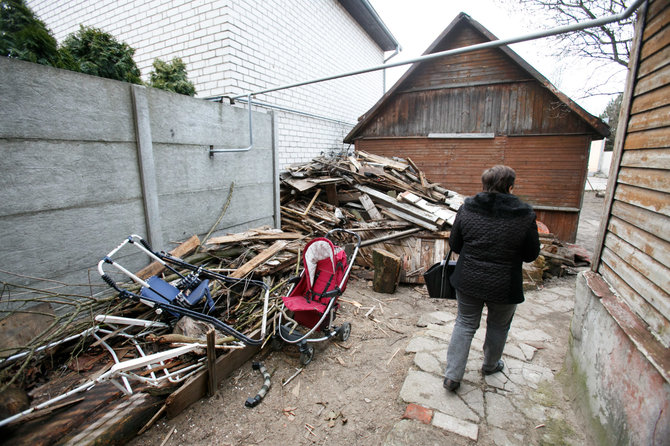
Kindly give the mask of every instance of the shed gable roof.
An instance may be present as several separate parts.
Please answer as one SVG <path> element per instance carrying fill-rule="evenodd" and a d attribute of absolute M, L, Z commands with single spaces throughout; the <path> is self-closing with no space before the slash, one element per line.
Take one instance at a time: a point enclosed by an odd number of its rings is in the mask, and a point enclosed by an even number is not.
<path fill-rule="evenodd" d="M 389 103 L 400 93 L 410 91 L 414 88 L 426 89 L 455 88 L 464 78 L 469 83 L 476 81 L 466 67 L 465 60 L 470 65 L 477 62 L 477 54 L 488 51 L 488 59 L 480 63 L 479 72 L 488 70 L 496 76 L 496 82 L 505 81 L 519 81 L 530 80 L 538 83 L 554 96 L 579 118 L 589 128 L 602 137 L 609 136 L 609 127 L 598 118 L 590 114 L 554 86 L 542 75 L 507 46 L 502 46 L 493 50 L 483 50 L 415 63 L 371 109 L 359 119 L 358 123 L 343 140 L 349 143 L 362 134 L 364 130 L 371 122 L 384 113 L 385 105 Z M 484 42 L 499 40 L 492 33 L 465 13 L 460 13 L 426 50 L 423 55 L 437 53 L 450 49 L 464 47 Z M 449 61 L 449 70 L 444 69 L 444 59 Z M 430 85 L 438 77 L 442 81 L 437 85 Z M 492 62 L 490 56 L 493 52 L 497 59 Z M 466 33 L 469 37 L 463 38 L 463 30 L 471 32 Z M 439 76 L 435 76 L 437 70 L 442 70 Z"/>

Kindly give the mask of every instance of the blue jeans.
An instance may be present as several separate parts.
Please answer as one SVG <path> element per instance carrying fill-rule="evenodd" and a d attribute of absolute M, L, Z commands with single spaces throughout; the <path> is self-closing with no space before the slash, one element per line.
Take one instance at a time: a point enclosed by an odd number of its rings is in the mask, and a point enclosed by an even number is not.
<path fill-rule="evenodd" d="M 483 306 L 487 306 L 488 310 L 485 341 L 483 347 L 484 358 L 482 368 L 486 370 L 491 370 L 495 368 L 502 355 L 508 333 L 516 308 L 516 304 L 502 304 L 487 302 L 473 297 L 467 296 L 457 291 L 458 313 L 447 352 L 447 365 L 445 374 L 446 378 L 459 382 L 461 381 L 465 372 L 466 365 L 472 339 L 480 324 Z"/>

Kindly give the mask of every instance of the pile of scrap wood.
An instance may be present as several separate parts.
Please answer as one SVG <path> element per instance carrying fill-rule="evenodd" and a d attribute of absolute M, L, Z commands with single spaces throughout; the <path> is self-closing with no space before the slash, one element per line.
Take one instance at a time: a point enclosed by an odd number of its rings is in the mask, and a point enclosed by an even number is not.
<path fill-rule="evenodd" d="M 166 312 L 161 316 L 144 304 L 120 298 L 105 284 L 102 292 L 87 296 L 69 291 L 56 291 L 57 287 L 41 290 L 2 280 L 2 303 L 14 303 L 0 313 L 0 431 L 15 444 L 49 444 L 71 441 L 78 444 L 82 438 L 109 437 L 114 445 L 133 436 L 157 414 L 175 415 L 202 396 L 259 350 L 261 346 L 245 345 L 226 333 L 214 332 L 211 325 L 186 317 L 177 319 Z M 211 238 L 205 247 L 195 235 L 170 252 L 190 263 L 237 278 L 260 277 L 270 288 L 268 341 L 280 294 L 287 292 L 287 279 L 295 275 L 296 258 L 302 242 L 303 235 L 264 228 L 243 233 Z M 234 285 L 213 280 L 208 284 L 216 307 L 210 314 L 250 338 L 258 338 L 263 311 L 262 288 L 244 281 Z M 169 283 L 178 277 L 165 269 L 157 262 L 135 273 L 142 279 L 157 275 Z M 135 293 L 140 285 L 125 282 L 121 287 Z M 77 285 L 59 283 L 70 290 Z"/>
<path fill-rule="evenodd" d="M 121 443 L 151 423 L 163 413 L 173 416 L 197 400 L 261 348 L 245 346 L 223 333 L 212 333 L 209 327 L 184 317 L 178 322 L 160 317 L 146 305 L 119 298 L 113 292 L 77 293 L 58 291 L 59 283 L 43 291 L 20 285 L 1 280 L 0 300 L 14 304 L 0 314 L 0 421 L 25 410 L 32 411 L 17 421 L 0 426 L 3 435 L 15 443 L 48 444 L 102 437 L 111 438 L 110 443 Z M 431 182 L 411 160 L 390 159 L 360 152 L 342 158 L 319 158 L 282 173 L 281 212 L 283 230 L 264 227 L 200 240 L 195 236 L 176 247 L 171 253 L 187 262 L 231 277 L 261 279 L 270 289 L 269 320 L 276 314 L 281 295 L 287 293 L 290 279 L 299 273 L 302 249 L 307 242 L 337 227 L 360 233 L 363 243 L 354 273 L 368 278 L 373 264 L 373 248 L 395 253 L 402 261 L 401 281 L 421 284 L 423 271 L 445 255 L 450 226 L 464 197 Z M 249 337 L 258 333 L 262 310 L 257 287 L 252 287 L 211 283 L 216 317 Z M 544 264 L 536 266 L 535 284 L 548 272 L 557 273 L 549 264 L 578 266 L 584 260 L 581 252 L 543 234 Z M 141 278 L 157 275 L 170 283 L 177 276 L 154 263 L 136 273 Z M 166 354 L 156 363 L 147 363 L 146 357 Z M 121 363 L 142 367 L 122 371 Z M 142 321 L 127 326 L 121 318 Z M 138 285 L 128 285 L 128 290 L 137 292 Z M 87 290 L 96 285 L 86 284 L 81 287 Z M 55 395 L 67 396 L 53 402 Z"/>
<path fill-rule="evenodd" d="M 410 283 L 422 283 L 422 274 L 426 267 L 442 259 L 445 254 L 446 241 L 449 235 L 448 231 L 463 200 L 462 196 L 427 180 L 424 174 L 411 159 L 393 159 L 359 151 L 349 156 L 335 158 L 319 157 L 308 163 L 292 167 L 282 174 L 281 205 L 282 225 L 283 229 L 311 235 L 323 235 L 333 228 L 338 227 L 357 232 L 363 239 L 362 249 L 357 264 L 370 270 L 373 266 L 372 253 L 375 248 L 393 253 L 403 260 L 400 281 Z"/>

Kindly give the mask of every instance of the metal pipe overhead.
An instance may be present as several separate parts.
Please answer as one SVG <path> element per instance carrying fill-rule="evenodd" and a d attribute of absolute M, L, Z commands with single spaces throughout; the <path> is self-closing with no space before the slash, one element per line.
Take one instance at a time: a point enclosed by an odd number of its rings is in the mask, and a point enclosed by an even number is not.
<path fill-rule="evenodd" d="M 510 38 L 497 40 L 430 54 L 406 60 L 366 68 L 348 72 L 271 88 L 233 97 L 235 99 L 249 95 L 253 96 L 316 83 L 372 72 L 404 65 L 436 59 L 448 56 L 456 55 L 483 49 L 494 48 L 538 39 L 599 26 L 625 19 L 631 15 L 645 0 L 637 0 L 620 14 L 605 17 L 575 24 L 562 26 Z"/>
<path fill-rule="evenodd" d="M 224 149 L 214 149 L 210 147 L 209 154 L 211 158 L 215 153 L 230 152 L 242 152 L 250 150 L 253 146 L 251 106 L 253 97 L 258 95 L 346 77 L 363 74 L 395 67 L 471 52 L 483 49 L 494 48 L 538 39 L 600 26 L 628 18 L 646 0 L 637 0 L 624 11 L 618 14 L 574 24 L 556 27 L 519 36 L 482 43 L 425 55 L 410 59 L 366 68 L 305 81 L 298 82 L 248 93 L 232 97 L 232 101 L 246 96 L 249 110 L 249 134 L 250 144 L 247 148 Z"/>

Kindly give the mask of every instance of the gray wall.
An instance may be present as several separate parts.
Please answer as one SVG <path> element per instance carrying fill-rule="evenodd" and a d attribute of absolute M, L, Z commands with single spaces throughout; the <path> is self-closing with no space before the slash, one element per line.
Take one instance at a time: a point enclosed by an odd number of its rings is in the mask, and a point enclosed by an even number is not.
<path fill-rule="evenodd" d="M 204 236 L 216 222 L 227 200 L 230 184 L 235 182 L 231 202 L 216 232 L 233 232 L 252 227 L 278 224 L 278 202 L 277 165 L 273 141 L 273 119 L 271 114 L 253 112 L 254 147 L 248 152 L 219 153 L 209 157 L 209 148 L 236 148 L 249 146 L 247 110 L 153 89 L 0 57 L 0 269 L 37 277 L 61 280 L 70 283 L 88 283 L 89 272 L 103 256 L 130 234 L 138 234 L 150 240 L 156 249 L 168 249 L 194 234 Z M 25 284 L 34 281 L 0 272 L 0 280 Z M 131 255 L 127 260 L 133 268 L 146 264 L 146 258 Z M 91 273 L 93 280 L 100 284 L 98 273 Z"/>

